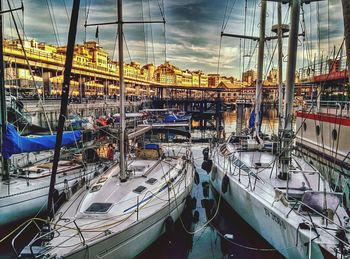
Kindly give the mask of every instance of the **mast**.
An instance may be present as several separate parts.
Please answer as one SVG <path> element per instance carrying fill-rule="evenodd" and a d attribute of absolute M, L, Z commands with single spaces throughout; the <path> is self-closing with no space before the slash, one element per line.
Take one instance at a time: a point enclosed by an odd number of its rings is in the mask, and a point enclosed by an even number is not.
<path fill-rule="evenodd" d="M 125 182 L 127 180 L 126 171 L 125 148 L 125 127 L 126 129 L 125 120 L 125 98 L 124 75 L 123 52 L 123 16 L 122 4 L 123 4 L 122 0 L 118 0 L 118 36 L 119 66 L 119 76 L 120 98 L 120 140 L 119 144 L 120 158 L 120 178 L 121 182 Z"/>
<path fill-rule="evenodd" d="M 279 135 L 282 128 L 282 117 L 283 112 L 282 108 L 283 102 L 283 83 L 282 79 L 283 73 L 282 71 L 283 67 L 283 60 L 282 62 L 283 54 L 282 50 L 283 52 L 282 46 L 283 48 L 282 35 L 282 3 L 279 2 L 278 5 L 278 56 L 278 114 L 279 120 L 278 129 Z"/>
<path fill-rule="evenodd" d="M 349 70 L 350 62 L 350 4 L 349 0 L 342 0 L 344 25 L 345 44 L 346 46 L 347 63 L 347 67 Z M 349 82 L 350 80 L 350 72 L 349 74 Z"/>
<path fill-rule="evenodd" d="M 281 159 L 282 169 L 279 178 L 286 180 L 288 179 L 288 172 L 290 163 L 291 151 L 290 147 L 293 136 L 293 127 L 292 123 L 293 113 L 294 86 L 295 82 L 295 76 L 297 56 L 298 36 L 299 25 L 300 11 L 300 0 L 291 0 L 291 14 L 289 39 L 288 50 L 288 54 L 287 73 L 285 93 L 284 114 L 284 127 L 282 135 L 282 151 Z"/>
<path fill-rule="evenodd" d="M 80 0 L 74 0 L 72 10 L 68 38 L 66 58 L 65 62 L 64 71 L 64 81 L 62 87 L 61 105 L 60 110 L 56 140 L 52 169 L 48 199 L 48 203 L 47 216 L 50 217 L 53 213 L 53 194 L 54 190 L 59 159 L 60 159 L 60 152 L 63 134 L 63 130 L 67 113 L 68 100 L 69 96 L 70 79 L 73 59 L 75 42 L 77 26 L 78 17 L 79 13 Z"/>
<path fill-rule="evenodd" d="M 255 132 L 256 136 L 258 136 L 260 129 L 261 125 L 260 124 L 261 119 L 260 118 L 262 99 L 262 93 L 263 65 L 264 57 L 265 37 L 266 17 L 266 13 L 267 5 L 266 0 L 262 0 L 261 5 L 260 27 L 259 43 L 258 56 L 257 80 L 256 83 L 256 95 L 255 116 Z"/>
<path fill-rule="evenodd" d="M 6 98 L 5 80 L 4 82 L 4 80 L 5 74 L 3 54 L 3 18 L 1 14 L 0 15 L 0 71 L 1 75 L 0 82 L 0 98 L 1 110 L 0 114 L 1 118 L 1 137 L 2 135 L 1 143 L 3 143 L 3 139 L 6 133 L 7 125 L 6 126 L 7 120 Z M 2 180 L 5 181 L 9 180 L 8 160 L 6 159 L 2 156 L 2 165 L 3 169 L 2 176 Z M 2 12 L 2 0 L 0 0 L 0 12 Z M 1 144 L 1 148 L 2 150 L 2 146 Z"/>

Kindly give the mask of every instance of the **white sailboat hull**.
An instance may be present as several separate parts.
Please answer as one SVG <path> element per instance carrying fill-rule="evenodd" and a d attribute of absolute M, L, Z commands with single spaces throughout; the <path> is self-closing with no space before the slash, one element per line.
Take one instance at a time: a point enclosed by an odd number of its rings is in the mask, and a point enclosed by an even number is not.
<path fill-rule="evenodd" d="M 153 243 L 162 235 L 166 232 L 166 219 L 170 216 L 175 221 L 179 218 L 185 206 L 186 197 L 191 194 L 192 184 L 190 184 L 181 195 L 176 198 L 177 202 L 172 201 L 169 209 L 169 205 L 165 206 L 154 214 L 140 221 L 136 222 L 131 226 L 117 233 L 115 233 L 87 246 L 81 247 L 80 249 L 68 254 L 60 256 L 60 258 L 117 258 L 121 258 L 125 259 L 129 258 L 133 258 L 143 251 Z"/>
<path fill-rule="evenodd" d="M 2 184 L 0 192 L 0 227 L 3 228 L 15 223 L 17 223 L 34 216 L 45 211 L 47 204 L 47 196 L 49 189 L 50 177 L 43 177 L 45 178 L 29 180 L 27 185 L 27 180 L 23 178 L 12 178 L 10 186 L 4 183 L 0 183 Z M 81 169 L 77 169 L 72 172 L 69 172 L 63 175 L 58 175 L 57 178 L 55 188 L 57 191 L 58 199 L 63 199 L 61 195 L 65 192 L 72 193 L 72 189 L 77 188 L 79 189 L 83 184 L 82 180 L 85 176 L 84 182 L 93 179 L 95 171 L 99 169 L 94 170 L 93 166 L 90 165 L 85 173 Z M 67 180 L 68 189 L 66 187 L 64 181 Z"/>
<path fill-rule="evenodd" d="M 211 183 L 214 188 L 222 197 L 246 222 L 278 251 L 284 256 L 288 258 L 309 258 L 308 251 L 308 246 L 303 245 L 309 242 L 310 238 L 310 230 L 299 230 L 297 235 L 297 227 L 299 223 L 290 218 L 287 218 L 273 207 L 270 203 L 260 198 L 257 198 L 254 192 L 247 191 L 247 187 L 232 178 L 230 178 L 228 189 L 226 193 L 222 193 L 222 180 L 225 174 L 218 168 L 215 178 L 210 176 Z M 313 242 L 312 241 L 311 258 L 324 258 L 318 245 Z M 314 238 L 313 232 L 310 239 Z M 296 244 L 298 238 L 298 246 Z"/>

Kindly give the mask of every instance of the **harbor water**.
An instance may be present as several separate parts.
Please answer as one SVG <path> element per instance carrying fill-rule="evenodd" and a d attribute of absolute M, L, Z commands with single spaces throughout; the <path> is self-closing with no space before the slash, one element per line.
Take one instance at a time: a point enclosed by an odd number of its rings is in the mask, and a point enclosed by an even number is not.
<path fill-rule="evenodd" d="M 187 210 L 182 214 L 181 219 L 174 224 L 173 231 L 164 235 L 156 242 L 136 258 L 149 258 L 237 258 L 283 258 L 280 254 L 263 239 L 247 224 L 229 206 L 209 185 L 209 176 L 205 171 L 200 168 L 203 160 L 202 149 L 208 145 L 197 143 L 193 145 L 193 153 L 195 160 L 195 165 L 201 181 L 193 187 L 192 195 L 195 199 L 195 203 L 193 209 Z M 262 130 L 269 133 L 274 133 L 277 129 L 277 119 L 275 110 L 271 109 L 265 112 L 263 117 Z M 224 117 L 224 121 L 226 136 L 235 131 L 236 121 L 236 114 L 234 110 L 233 112 L 225 112 Z M 12 250 L 10 240 L 0 246 L 0 258 L 17 258 Z M 28 240 L 24 240 L 23 244 L 30 240 L 30 234 L 28 234 Z M 204 134 L 214 134 L 206 132 Z"/>

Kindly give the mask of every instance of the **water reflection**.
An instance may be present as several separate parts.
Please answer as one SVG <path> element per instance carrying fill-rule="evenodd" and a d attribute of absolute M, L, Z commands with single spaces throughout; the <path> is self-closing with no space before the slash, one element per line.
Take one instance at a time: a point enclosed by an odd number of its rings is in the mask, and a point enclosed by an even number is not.
<path fill-rule="evenodd" d="M 278 134 L 278 118 L 277 109 L 271 108 L 263 111 L 263 116 L 261 128 L 262 132 L 269 134 Z M 224 125 L 226 136 L 236 131 L 236 122 L 237 118 L 236 111 L 225 111 L 224 114 Z M 192 122 L 192 127 L 195 128 L 202 126 L 206 123 L 207 127 L 211 127 L 212 131 L 208 130 L 207 131 L 201 130 L 195 130 L 193 136 L 196 137 L 202 136 L 200 137 L 209 136 L 215 134 L 215 129 L 214 118 L 205 122 L 195 121 Z M 243 127 L 248 128 L 249 124 L 249 119 L 253 109 L 249 108 L 245 108 L 243 119 Z"/>

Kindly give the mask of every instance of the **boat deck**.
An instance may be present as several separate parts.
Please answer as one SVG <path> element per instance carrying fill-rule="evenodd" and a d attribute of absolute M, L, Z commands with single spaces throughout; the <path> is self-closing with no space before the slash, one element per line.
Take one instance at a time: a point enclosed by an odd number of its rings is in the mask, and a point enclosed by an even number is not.
<path fill-rule="evenodd" d="M 166 148 L 165 152 L 169 157 L 154 159 L 136 159 L 128 160 L 129 178 L 126 182 L 121 182 L 118 163 L 113 166 L 104 174 L 94 181 L 88 191 L 81 190 L 72 197 L 71 201 L 63 205 L 55 220 L 55 238 L 48 244 L 53 248 L 50 254 L 65 255 L 72 253 L 84 248 L 84 244 L 92 245 L 96 242 L 109 242 L 107 236 L 120 235 L 118 242 L 126 241 L 129 235 L 135 231 L 142 232 L 145 226 L 153 226 L 156 222 L 163 221 L 164 215 L 169 215 L 169 209 L 173 210 L 177 203 L 183 202 L 185 191 L 189 191 L 193 180 L 193 168 L 191 164 L 181 158 L 187 154 L 177 147 Z M 144 222 L 149 222 L 143 226 L 137 223 Z"/>
<path fill-rule="evenodd" d="M 240 151 L 234 148 L 228 147 L 233 152 L 225 154 L 225 149 L 216 148 L 213 154 L 214 163 L 220 172 L 227 175 L 230 180 L 235 183 L 235 186 L 240 186 L 241 190 L 232 189 L 231 192 L 246 192 L 245 199 L 253 199 L 265 208 L 267 215 L 273 215 L 273 217 L 280 225 L 283 220 L 293 229 L 297 230 L 305 235 L 308 239 L 317 238 L 317 243 L 321 244 L 329 251 L 333 251 L 339 244 L 339 239 L 335 236 L 338 230 L 344 228 L 347 234 L 349 216 L 341 205 L 342 199 L 342 194 L 332 192 L 327 182 L 316 169 L 311 166 L 303 157 L 292 156 L 292 161 L 289 172 L 289 181 L 278 178 L 280 170 L 278 166 L 278 157 L 267 151 L 251 150 L 253 151 Z M 298 228 L 305 222 L 313 226 L 317 226 L 317 232 Z M 349 234 L 346 235 L 349 240 Z"/>

